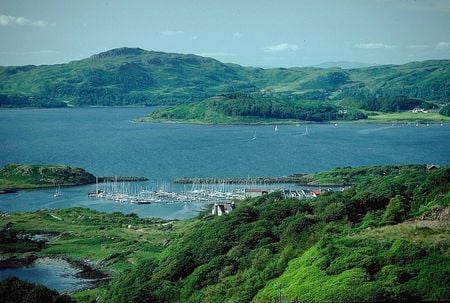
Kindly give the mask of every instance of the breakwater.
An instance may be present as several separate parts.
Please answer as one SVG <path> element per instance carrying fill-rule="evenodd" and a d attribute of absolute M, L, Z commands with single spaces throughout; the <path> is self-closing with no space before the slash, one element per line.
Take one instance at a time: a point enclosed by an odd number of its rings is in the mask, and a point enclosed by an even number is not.
<path fill-rule="evenodd" d="M 137 182 L 148 181 L 149 179 L 145 177 L 133 176 L 100 176 L 96 178 L 98 178 L 98 182 Z"/>
<path fill-rule="evenodd" d="M 212 177 L 196 178 L 186 177 L 174 179 L 174 183 L 181 184 L 270 184 L 283 183 L 302 184 L 306 184 L 312 181 L 310 178 L 306 177 L 308 174 L 294 174 L 294 175 L 278 177 L 240 177 L 218 178 Z"/>

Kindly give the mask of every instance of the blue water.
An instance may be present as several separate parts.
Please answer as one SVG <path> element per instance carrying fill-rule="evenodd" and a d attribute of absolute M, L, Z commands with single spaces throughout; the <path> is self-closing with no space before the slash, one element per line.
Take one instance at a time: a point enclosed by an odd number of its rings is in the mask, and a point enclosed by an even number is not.
<path fill-rule="evenodd" d="M 381 164 L 420 163 L 450 164 L 450 125 L 393 126 L 381 124 L 312 124 L 308 126 L 310 136 L 303 136 L 305 126 L 279 125 L 276 133 L 273 126 L 250 126 L 246 125 L 224 126 L 212 126 L 152 123 L 133 123 L 130 119 L 148 114 L 152 108 L 80 108 L 76 109 L 34 109 L 0 110 L 0 166 L 10 162 L 64 164 L 84 168 L 96 175 L 147 176 L 150 180 L 149 185 L 165 181 L 169 182 L 178 177 L 284 176 L 294 173 L 322 171 L 339 166 L 355 166 Z M 16 194 L 0 195 L 0 211 L 22 211 L 43 208 L 53 208 L 75 206 L 84 206 L 104 211 L 135 212 L 142 216 L 156 216 L 166 218 L 183 218 L 195 216 L 197 210 L 201 208 L 201 204 L 140 205 L 120 204 L 104 200 L 90 200 L 85 196 L 94 186 L 63 188 L 63 197 L 53 198 L 53 189 L 22 191 Z M 251 140 L 256 132 L 256 140 Z"/>
<path fill-rule="evenodd" d="M 62 260 L 58 260 L 46 258 L 42 258 L 37 260 L 28 266 L 17 268 L 13 268 L 0 270 L 0 280 L 10 277 L 15 277 L 33 283 L 43 284 L 47 287 L 55 290 L 59 292 L 68 292 L 89 287 L 91 280 L 81 278 L 74 276 L 80 271 L 70 266 L 68 262 Z"/>

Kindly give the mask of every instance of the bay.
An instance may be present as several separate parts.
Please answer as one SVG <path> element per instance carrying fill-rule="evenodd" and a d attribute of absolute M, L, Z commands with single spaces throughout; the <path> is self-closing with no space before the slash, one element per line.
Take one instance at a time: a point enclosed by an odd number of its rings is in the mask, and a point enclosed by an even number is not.
<path fill-rule="evenodd" d="M 21 267 L 4 269 L 0 270 L 0 280 L 1 280 L 11 277 L 15 277 L 29 282 L 42 284 L 51 289 L 61 292 L 70 292 L 76 290 L 92 287 L 93 280 L 86 279 L 78 277 L 77 274 L 82 270 L 79 270 L 70 265 L 67 261 L 59 259 L 53 259 L 45 257 L 43 258 L 39 258 L 29 265 Z"/>
<path fill-rule="evenodd" d="M 335 167 L 350 166 L 415 163 L 432 164 L 450 164 L 450 126 L 437 124 L 392 126 L 384 124 L 352 123 L 332 124 L 308 124 L 309 135 L 304 137 L 305 125 L 279 125 L 276 132 L 273 125 L 200 125 L 165 123 L 135 123 L 130 120 L 149 114 L 153 109 L 144 107 L 134 108 L 116 108 L 14 109 L 0 111 L 0 166 L 9 163 L 37 163 L 62 164 L 84 168 L 98 176 L 145 176 L 151 180 L 145 185 L 155 186 L 165 183 L 170 183 L 177 177 L 224 177 L 281 176 L 302 172 L 306 173 L 327 170 Z M 185 218 L 194 216 L 203 205 L 199 204 L 135 205 L 125 205 L 103 200 L 90 200 L 85 194 L 92 189 L 93 185 L 63 188 L 63 196 L 59 200 L 52 197 L 53 189 L 44 189 L 32 191 L 21 191 L 14 194 L 0 195 L 0 211 L 23 211 L 44 208 L 54 208 L 80 206 L 106 211 L 135 212 L 142 216 L 153 216 L 167 218 Z"/>

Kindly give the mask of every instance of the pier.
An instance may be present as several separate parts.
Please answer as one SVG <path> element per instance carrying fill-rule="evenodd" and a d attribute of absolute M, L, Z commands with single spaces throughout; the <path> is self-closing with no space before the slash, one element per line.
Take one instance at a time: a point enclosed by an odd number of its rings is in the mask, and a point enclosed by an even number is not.
<path fill-rule="evenodd" d="M 220 178 L 209 177 L 199 178 L 195 178 L 187 177 L 179 178 L 175 179 L 174 183 L 181 184 L 277 184 L 281 183 L 292 184 L 306 184 L 311 181 L 309 178 L 305 177 L 308 174 L 294 174 L 294 175 L 279 177 L 242 177 Z"/>
<path fill-rule="evenodd" d="M 139 182 L 148 181 L 149 179 L 145 177 L 133 176 L 100 176 L 96 178 L 98 178 L 98 182 Z"/>

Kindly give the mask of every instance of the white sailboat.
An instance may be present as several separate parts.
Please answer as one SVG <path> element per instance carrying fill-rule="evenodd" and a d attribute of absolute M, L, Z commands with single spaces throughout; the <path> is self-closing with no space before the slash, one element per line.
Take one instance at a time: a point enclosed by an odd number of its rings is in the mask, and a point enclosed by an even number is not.
<path fill-rule="evenodd" d="M 276 133 L 278 130 L 278 126 L 276 124 L 274 130 Z"/>
<path fill-rule="evenodd" d="M 62 195 L 61 189 L 59 184 L 58 186 L 55 190 L 54 197 L 58 197 Z"/>
<path fill-rule="evenodd" d="M 253 137 L 252 136 L 251 140 L 256 140 L 257 136 L 256 137 L 256 132 L 255 130 Z"/>
<path fill-rule="evenodd" d="M 305 135 L 305 136 L 309 135 L 308 125 L 306 124 L 305 128 L 305 132 L 301 135 Z"/>

